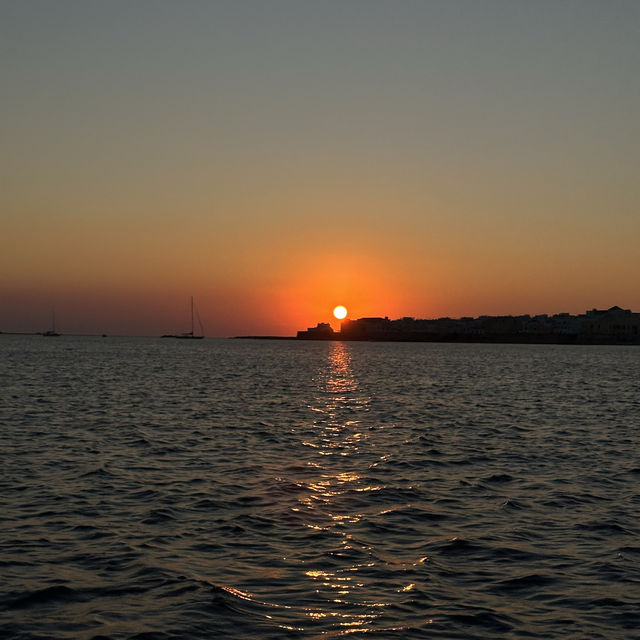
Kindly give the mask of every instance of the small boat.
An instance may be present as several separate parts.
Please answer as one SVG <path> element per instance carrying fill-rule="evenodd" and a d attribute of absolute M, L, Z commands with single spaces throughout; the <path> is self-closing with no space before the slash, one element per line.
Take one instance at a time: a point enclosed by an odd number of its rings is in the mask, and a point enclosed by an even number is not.
<path fill-rule="evenodd" d="M 61 335 L 60 334 L 56 332 L 55 325 L 55 313 L 56 312 L 52 311 L 52 318 L 51 329 L 42 333 L 43 336 L 48 337 L 58 337 Z"/>
<path fill-rule="evenodd" d="M 202 339 L 205 337 L 202 335 L 195 335 L 194 330 L 194 306 L 193 295 L 190 299 L 191 315 L 191 331 L 180 334 L 169 334 L 161 336 L 163 338 L 191 339 Z"/>

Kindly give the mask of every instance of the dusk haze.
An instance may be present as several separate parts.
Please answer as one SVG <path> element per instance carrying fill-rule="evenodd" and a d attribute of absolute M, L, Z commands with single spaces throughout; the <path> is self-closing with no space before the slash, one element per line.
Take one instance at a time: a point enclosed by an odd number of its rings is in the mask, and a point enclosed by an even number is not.
<path fill-rule="evenodd" d="M 5 0 L 0 3 L 0 126 L 2 133 L 0 208 L 0 640 L 640 640 L 640 174 L 640 0 Z"/>
<path fill-rule="evenodd" d="M 351 316 L 428 317 L 577 312 L 616 305 L 639 311 L 640 165 L 640 6 L 636 1 L 500 2 L 349 1 L 345 2 L 32 2 L 5 2 L 0 10 L 3 150 L 1 160 L 0 331 L 43 331 L 54 308 L 61 332 L 151 336 L 181 330 L 187 321 L 192 295 L 208 337 L 250 334 L 289 335 L 318 321 L 334 322 L 332 308 L 344 303 Z"/>

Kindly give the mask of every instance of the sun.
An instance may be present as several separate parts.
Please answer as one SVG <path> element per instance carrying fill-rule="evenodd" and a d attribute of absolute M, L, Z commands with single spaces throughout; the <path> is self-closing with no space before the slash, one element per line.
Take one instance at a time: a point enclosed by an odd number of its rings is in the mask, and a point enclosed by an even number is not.
<path fill-rule="evenodd" d="M 346 307 L 342 305 L 338 305 L 333 309 L 333 313 L 334 317 L 340 320 L 344 319 L 347 315 L 347 311 Z"/>

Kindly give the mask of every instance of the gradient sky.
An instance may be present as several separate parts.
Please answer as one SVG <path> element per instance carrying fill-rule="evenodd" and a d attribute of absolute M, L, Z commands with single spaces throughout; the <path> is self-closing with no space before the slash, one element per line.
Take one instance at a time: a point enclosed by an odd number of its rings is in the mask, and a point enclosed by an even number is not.
<path fill-rule="evenodd" d="M 330 318 L 332 306 L 345 303 L 352 317 L 374 315 L 431 317 L 494 314 L 577 312 L 616 304 L 640 312 L 640 1 L 347 0 L 75 1 L 6 0 L 0 4 L 0 133 L 0 331 L 48 329 L 52 308 L 64 333 L 154 334 L 188 330 L 188 298 L 193 294 L 208 335 L 288 334 Z"/>

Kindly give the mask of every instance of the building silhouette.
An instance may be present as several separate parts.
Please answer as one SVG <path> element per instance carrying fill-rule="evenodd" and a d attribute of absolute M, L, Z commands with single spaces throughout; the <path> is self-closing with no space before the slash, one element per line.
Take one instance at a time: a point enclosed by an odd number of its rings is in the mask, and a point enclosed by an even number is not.
<path fill-rule="evenodd" d="M 606 310 L 592 309 L 576 316 L 568 313 L 509 316 L 487 316 L 458 318 L 418 319 L 408 316 L 393 321 L 386 317 L 366 317 L 352 320 L 348 319 L 342 321 L 340 331 L 334 331 L 329 323 L 322 323 L 297 333 L 297 339 L 329 340 L 414 341 L 506 342 L 578 344 L 640 344 L 640 313 L 614 306 Z"/>

